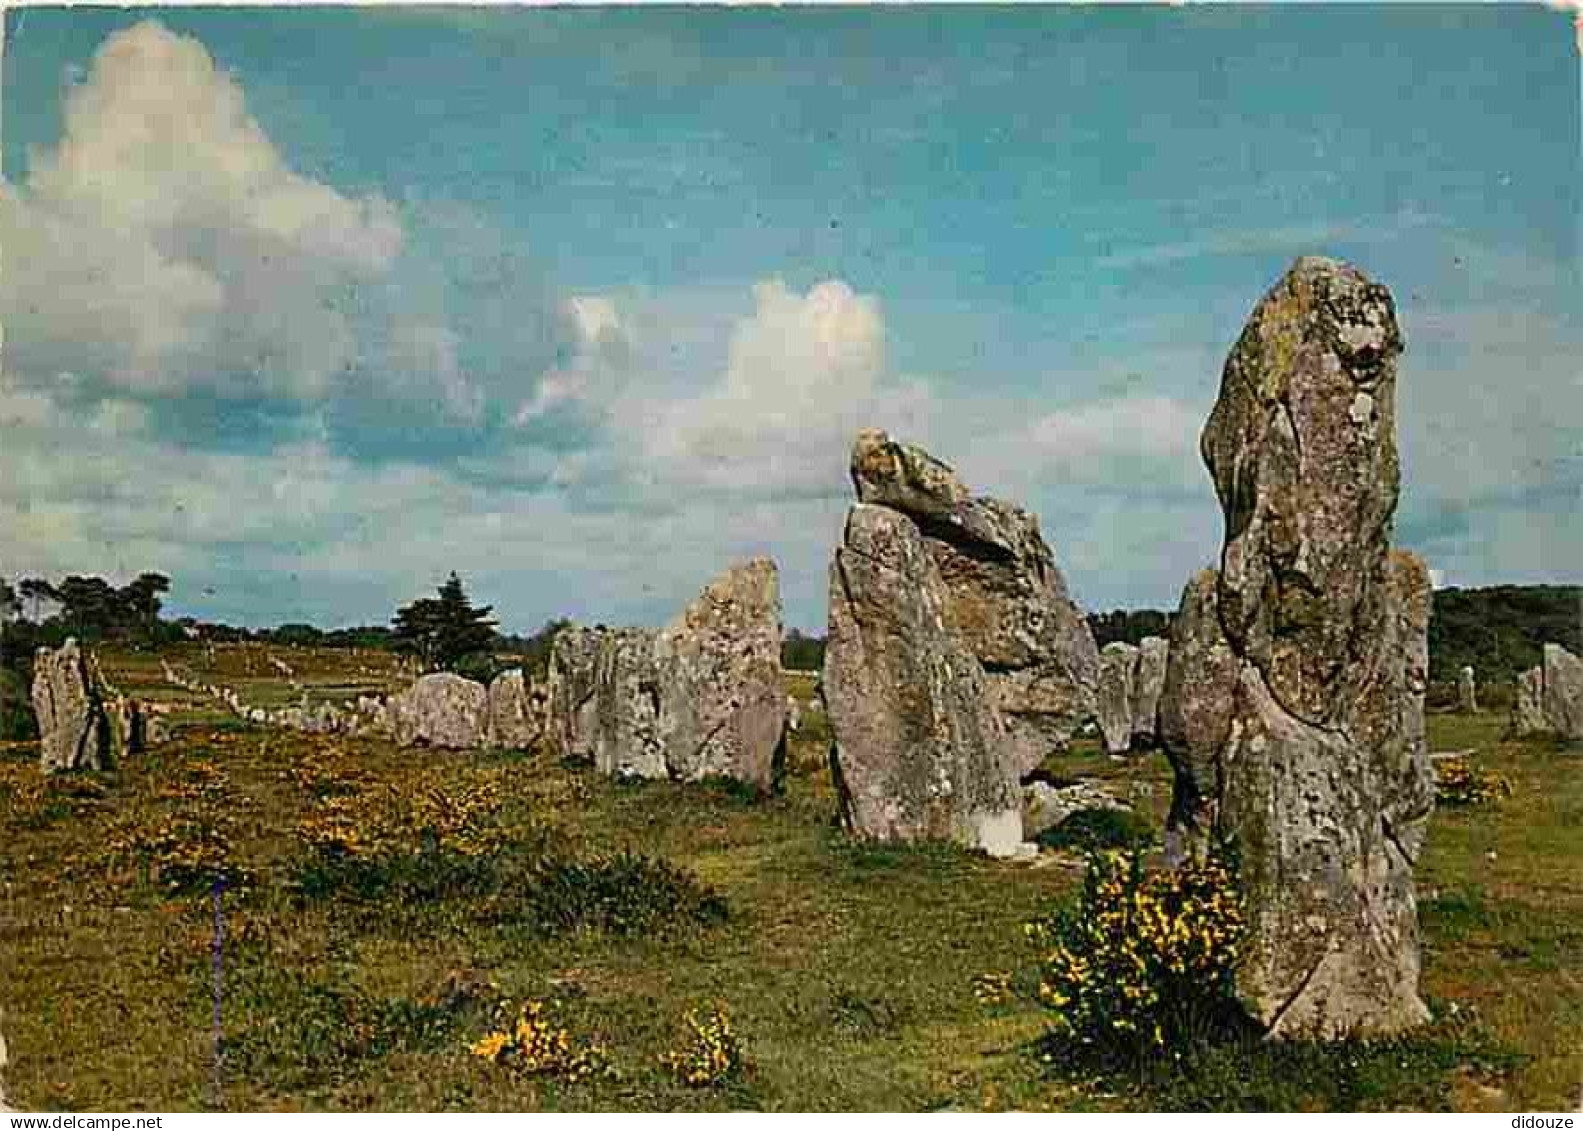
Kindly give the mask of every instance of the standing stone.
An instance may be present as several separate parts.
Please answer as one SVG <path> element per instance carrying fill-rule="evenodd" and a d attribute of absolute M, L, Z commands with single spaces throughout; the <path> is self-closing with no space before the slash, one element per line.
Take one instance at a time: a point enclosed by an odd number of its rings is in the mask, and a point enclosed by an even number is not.
<path fill-rule="evenodd" d="M 542 736 L 544 728 L 543 717 L 522 670 L 518 668 L 502 672 L 493 679 L 487 690 L 488 715 L 486 737 L 490 746 L 524 750 L 533 747 Z"/>
<path fill-rule="evenodd" d="M 1543 646 L 1542 674 L 1543 694 L 1543 713 L 1548 729 L 1565 739 L 1583 739 L 1583 661 L 1558 644 L 1548 643 Z"/>
<path fill-rule="evenodd" d="M 777 783 L 784 761 L 788 713 L 780 665 L 782 630 L 777 568 L 769 558 L 758 558 L 733 567 L 710 583 L 655 639 L 656 658 L 665 680 L 661 696 L 667 774 L 680 780 L 695 781 L 710 777 L 730 778 L 769 792 Z"/>
<path fill-rule="evenodd" d="M 1460 670 L 1458 685 L 1459 709 L 1462 713 L 1474 714 L 1479 712 L 1476 693 L 1475 673 L 1473 667 L 1464 665 Z"/>
<path fill-rule="evenodd" d="M 981 663 L 994 704 L 999 708 L 1021 774 L 1036 768 L 1051 752 L 1060 750 L 1094 710 L 1099 658 L 1087 619 L 1072 599 L 1035 516 L 1010 502 L 972 495 L 950 467 L 919 448 L 894 441 L 885 432 L 870 429 L 858 434 L 851 457 L 851 474 L 859 503 L 883 506 L 909 517 L 916 525 L 945 585 L 945 620 Z"/>
<path fill-rule="evenodd" d="M 1133 645 L 1118 641 L 1106 645 L 1100 652 L 1100 671 L 1096 714 L 1106 752 L 1113 755 L 1123 754 L 1130 749 L 1133 726 L 1134 677 L 1138 663 L 1139 649 Z"/>
<path fill-rule="evenodd" d="M 594 693 L 589 705 L 591 716 L 589 747 L 596 771 L 614 777 L 663 779 L 668 777 L 661 720 L 663 676 L 655 654 L 655 633 L 645 628 L 603 630 L 593 672 Z"/>
<path fill-rule="evenodd" d="M 1138 655 L 1133 677 L 1132 702 L 1132 737 L 1134 744 L 1152 745 L 1157 738 L 1158 710 L 1167 666 L 1169 645 L 1166 639 L 1148 635 L 1140 641 Z"/>
<path fill-rule="evenodd" d="M 39 648 L 35 654 L 31 698 L 40 734 L 40 768 L 46 773 L 103 769 L 111 762 L 112 736 L 89 656 L 80 649 L 75 639 L 69 637 L 59 649 Z"/>
<path fill-rule="evenodd" d="M 416 744 L 455 749 L 471 749 L 482 745 L 488 711 L 488 692 L 482 684 L 449 672 L 425 674 L 406 690 L 390 700 L 388 706 L 394 738 L 398 745 L 407 746 Z M 301 710 L 299 724 L 305 729 L 310 725 L 318 725 L 307 710 Z"/>
<path fill-rule="evenodd" d="M 950 592 L 918 526 L 900 511 L 861 502 L 850 509 L 830 570 L 829 625 L 821 687 L 835 740 L 831 757 L 844 826 L 860 837 L 882 840 L 948 839 L 998 855 L 1011 855 L 1022 841 L 1019 775 L 978 659 L 947 621 Z"/>
<path fill-rule="evenodd" d="M 1547 727 L 1543 708 L 1544 688 L 1542 667 L 1536 666 L 1522 673 L 1517 680 L 1510 722 L 1510 732 L 1519 737 L 1535 736 L 1547 732 Z"/>
<path fill-rule="evenodd" d="M 600 772 L 618 776 L 696 781 L 711 777 L 733 778 L 767 792 L 777 786 L 784 759 L 787 711 L 779 661 L 781 629 L 778 577 L 773 561 L 758 559 L 735 566 L 714 580 L 677 618 L 661 630 L 568 628 L 557 636 L 551 652 L 548 686 L 548 733 L 562 756 L 592 760 Z"/>
<path fill-rule="evenodd" d="M 1403 346 L 1389 292 L 1351 267 L 1328 259 L 1304 258 L 1264 297 L 1227 360 L 1218 399 L 1200 441 L 1226 519 L 1220 571 L 1200 574 L 1188 584 L 1172 633 L 1159 726 L 1177 777 L 1167 842 L 1173 857 L 1199 855 L 1215 840 L 1230 840 L 1238 850 L 1251 930 L 1236 989 L 1246 1008 L 1275 1036 L 1389 1035 L 1428 1019 L 1418 992 L 1419 952 L 1412 874 L 1434 799 L 1423 726 L 1430 586 L 1422 561 L 1389 545 L 1400 481 L 1394 419 L 1395 360 Z"/>
<path fill-rule="evenodd" d="M 561 758 L 592 762 L 595 728 L 595 709 L 596 679 L 599 657 L 607 630 L 572 625 L 557 633 L 552 644 L 547 673 L 550 737 Z"/>

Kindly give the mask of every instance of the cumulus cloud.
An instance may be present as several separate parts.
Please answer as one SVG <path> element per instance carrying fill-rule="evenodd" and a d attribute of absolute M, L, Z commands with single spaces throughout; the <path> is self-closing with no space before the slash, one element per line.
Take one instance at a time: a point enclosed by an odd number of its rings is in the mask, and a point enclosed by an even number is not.
<path fill-rule="evenodd" d="M 844 281 L 830 278 L 799 294 L 777 278 L 754 286 L 754 309 L 731 330 L 724 372 L 700 394 L 660 406 L 644 405 L 639 410 L 657 423 L 648 433 L 647 458 L 668 477 L 699 486 L 792 494 L 844 490 L 847 447 L 858 428 L 876 425 L 904 433 L 921 430 L 934 405 L 922 384 L 895 376 L 887 366 L 884 321 L 877 298 L 857 293 Z"/>
<path fill-rule="evenodd" d="M 584 416 L 601 416 L 605 405 L 632 376 L 630 334 L 613 298 L 601 295 L 575 295 L 566 300 L 562 311 L 575 332 L 574 356 L 571 364 L 546 371 L 531 396 L 518 406 L 512 422 L 521 427 L 560 411 L 579 409 Z"/>
<path fill-rule="evenodd" d="M 55 382 L 63 372 L 136 396 L 176 395 L 198 387 L 222 397 L 321 400 L 358 354 L 354 327 L 339 302 L 347 287 L 386 273 L 402 247 L 403 229 L 394 208 L 380 196 L 350 197 L 294 172 L 248 111 L 239 84 L 216 66 L 203 44 L 148 20 L 106 38 L 83 79 L 65 95 L 63 135 L 54 151 L 33 154 L 26 183 L 0 188 L 0 239 L 8 255 L 0 287 L 0 314 L 7 326 L 8 368 L 36 382 Z"/>

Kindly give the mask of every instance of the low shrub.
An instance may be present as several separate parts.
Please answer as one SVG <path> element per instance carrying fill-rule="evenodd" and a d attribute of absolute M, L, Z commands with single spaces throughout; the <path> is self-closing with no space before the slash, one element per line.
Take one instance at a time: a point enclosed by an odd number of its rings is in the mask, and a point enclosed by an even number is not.
<path fill-rule="evenodd" d="M 729 916 L 725 899 L 690 873 L 664 860 L 627 852 L 584 861 L 569 859 L 547 861 L 537 869 L 521 895 L 535 924 L 548 934 L 587 928 L 625 935 L 645 933 L 679 923 L 706 925 L 722 922 Z"/>
<path fill-rule="evenodd" d="M 541 1000 L 528 999 L 513 1011 L 508 1001 L 497 1009 L 494 1029 L 467 1046 L 472 1054 L 491 1063 L 528 1075 L 547 1076 L 573 1084 L 610 1072 L 608 1049 L 599 1041 L 578 1039 L 554 1018 L 548 1004 Z"/>
<path fill-rule="evenodd" d="M 241 962 L 227 974 L 227 1031 L 222 1045 L 227 1072 L 253 1079 L 268 1079 L 277 1087 L 294 1090 L 329 1083 L 349 1073 L 359 1062 L 396 1053 L 432 1050 L 454 1039 L 472 1004 L 462 1000 L 415 1001 L 404 997 L 375 997 L 353 985 L 304 976 L 302 971 L 266 962 Z"/>
<path fill-rule="evenodd" d="M 1235 1031 L 1242 1016 L 1234 995 L 1233 977 L 1246 927 L 1230 855 L 1219 852 L 1203 863 L 1154 873 L 1145 872 L 1141 852 L 1091 855 L 1079 903 L 1026 925 L 1027 934 L 1040 953 L 1038 998 L 1055 1016 L 1043 1049 L 1046 1061 L 1075 1058 L 1136 1064 Z"/>
<path fill-rule="evenodd" d="M 1436 798 L 1438 803 L 1453 806 L 1475 806 L 1495 803 L 1512 794 L 1511 782 L 1500 774 L 1475 767 L 1465 756 L 1438 759 L 1433 763 L 1436 782 Z"/>
<path fill-rule="evenodd" d="M 153 887 L 167 895 L 193 895 L 208 892 L 220 880 L 233 890 L 248 887 L 251 877 L 239 861 L 233 846 L 236 822 L 229 814 L 199 809 L 187 813 L 165 814 L 148 823 L 134 818 L 118 821 L 104 840 L 102 856 L 109 881 L 114 888 Z"/>
<path fill-rule="evenodd" d="M 722 1006 L 711 1006 L 689 1010 L 684 1019 L 685 1033 L 680 1045 L 661 1055 L 660 1061 L 680 1082 L 695 1088 L 718 1087 L 741 1072 L 745 1064 L 742 1044 L 733 1027 L 730 1017 Z"/>
<path fill-rule="evenodd" d="M 1091 808 L 1076 812 L 1058 825 L 1039 834 L 1036 840 L 1043 847 L 1072 850 L 1090 853 L 1114 850 L 1142 850 L 1155 842 L 1155 827 L 1144 817 L 1129 809 Z"/>

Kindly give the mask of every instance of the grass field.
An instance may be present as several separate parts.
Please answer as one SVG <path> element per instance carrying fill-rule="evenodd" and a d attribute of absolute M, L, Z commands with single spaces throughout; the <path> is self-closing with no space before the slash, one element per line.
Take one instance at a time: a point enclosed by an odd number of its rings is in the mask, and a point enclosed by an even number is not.
<path fill-rule="evenodd" d="M 14 1105 L 37 1109 L 310 1109 L 723 1108 L 806 1109 L 1320 1107 L 1572 1110 L 1583 1100 L 1583 752 L 1540 742 L 1502 742 L 1500 717 L 1431 716 L 1431 748 L 1477 748 L 1476 763 L 1507 777 L 1514 793 L 1499 805 L 1437 812 L 1419 877 L 1427 994 L 1442 1020 L 1426 1035 L 1394 1046 L 1294 1047 L 1213 1063 L 1178 1089 L 1062 1077 L 1045 1070 L 1030 1049 L 1048 1019 L 1026 996 L 986 1006 L 972 992 L 976 975 L 1029 969 L 1021 923 L 1071 895 L 1083 869 L 1078 855 L 1046 852 L 1035 865 L 995 862 L 945 847 L 891 848 L 852 844 L 835 829 L 821 717 L 805 707 L 784 795 L 759 802 L 727 787 L 616 783 L 542 754 L 403 752 L 380 742 L 281 733 L 238 724 L 162 682 L 155 657 L 106 656 L 110 676 L 127 690 L 176 704 L 174 738 L 101 779 L 40 783 L 27 744 L 0 753 L 4 822 L 0 843 L 0 1006 L 12 1060 L 5 1084 Z M 469 1053 L 500 1000 L 543 999 L 572 1034 L 606 1043 L 614 1073 L 573 1084 L 513 1073 Z M 659 1059 L 677 1045 L 688 1008 L 721 1005 L 745 1044 L 746 1068 L 717 1088 L 685 1087 Z M 1047 766 L 1053 775 L 1105 777 L 1158 825 L 1169 799 L 1169 769 L 1158 754 L 1116 763 L 1085 746 Z M 434 831 L 432 867 L 331 868 L 313 846 L 329 837 L 398 838 L 414 812 Z M 400 680 L 387 656 L 276 650 L 311 693 L 333 699 Z M 169 657 L 261 704 L 295 697 L 287 676 L 245 645 Z M 217 1091 L 213 1059 L 214 910 L 206 876 L 220 863 L 234 880 L 223 898 L 223 1064 Z M 635 853 L 678 870 L 625 871 Z M 790 676 L 793 694 L 810 699 L 812 677 Z"/>

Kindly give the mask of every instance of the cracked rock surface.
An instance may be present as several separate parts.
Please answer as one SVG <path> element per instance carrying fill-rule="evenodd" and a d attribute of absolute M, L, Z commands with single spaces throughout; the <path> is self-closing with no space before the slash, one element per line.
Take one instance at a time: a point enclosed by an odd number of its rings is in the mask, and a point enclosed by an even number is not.
<path fill-rule="evenodd" d="M 145 742 L 145 720 L 141 704 L 120 694 L 103 676 L 92 654 L 79 646 L 75 638 L 69 638 L 57 649 L 37 648 L 30 694 L 40 734 L 40 769 L 47 774 L 81 770 L 103 770 L 126 755 L 140 752 Z"/>
<path fill-rule="evenodd" d="M 548 681 L 549 733 L 562 756 L 590 760 L 601 773 L 619 776 L 695 781 L 710 777 L 728 777 L 767 791 L 776 787 L 782 770 L 788 713 L 780 672 L 781 611 L 776 568 L 772 560 L 760 558 L 733 567 L 710 583 L 681 614 L 661 630 L 570 627 L 557 636 L 551 652 Z"/>
<path fill-rule="evenodd" d="M 1159 716 L 1160 735 L 1177 775 L 1166 845 L 1175 860 L 1202 853 L 1216 839 L 1232 840 L 1239 853 L 1252 934 L 1236 987 L 1248 1011 L 1277 1036 L 1379 1035 L 1401 1031 L 1429 1018 L 1418 992 L 1419 944 L 1412 871 L 1434 802 L 1423 723 L 1430 585 L 1423 562 L 1389 546 L 1400 478 L 1394 422 L 1396 359 L 1403 347 L 1390 292 L 1347 264 L 1313 257 L 1300 259 L 1258 305 L 1229 357 L 1201 445 L 1226 521 L 1220 566 L 1189 581 L 1173 626 Z"/>
<path fill-rule="evenodd" d="M 1094 714 L 1100 659 L 1086 617 L 1073 600 L 1035 515 L 1008 501 L 973 495 L 950 467 L 916 446 L 897 442 L 881 430 L 860 431 L 852 451 L 850 471 L 858 501 L 895 511 L 913 522 L 942 582 L 944 619 L 982 665 L 989 694 L 1000 712 L 1019 772 L 1028 774 L 1051 753 L 1064 748 L 1079 726 Z"/>
<path fill-rule="evenodd" d="M 890 507 L 860 502 L 851 508 L 830 569 L 829 626 L 821 686 L 834 739 L 831 760 L 844 826 L 860 837 L 882 840 L 951 840 L 998 855 L 1012 855 L 1022 840 L 1020 776 L 981 663 L 949 622 L 950 593 L 935 559 L 915 521 Z"/>

